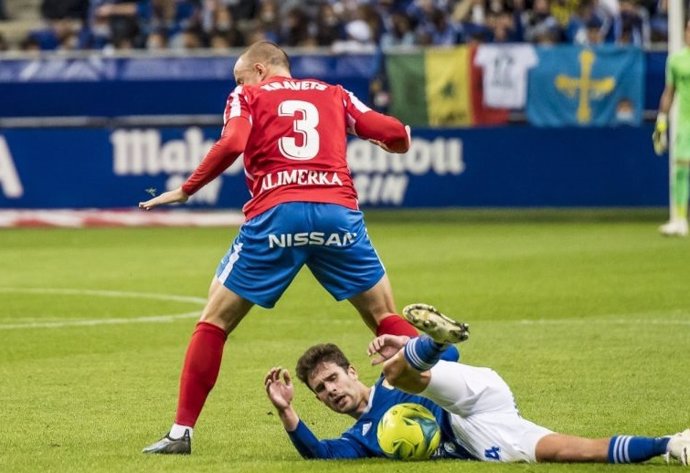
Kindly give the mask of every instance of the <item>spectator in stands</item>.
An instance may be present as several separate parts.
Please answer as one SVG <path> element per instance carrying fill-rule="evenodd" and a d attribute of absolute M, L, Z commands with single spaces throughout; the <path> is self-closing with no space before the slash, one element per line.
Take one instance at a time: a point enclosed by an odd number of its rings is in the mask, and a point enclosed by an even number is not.
<path fill-rule="evenodd" d="M 146 43 L 146 49 L 153 51 L 157 51 L 164 50 L 168 48 L 168 33 L 166 28 L 158 28 L 149 32 Z"/>
<path fill-rule="evenodd" d="M 551 0 L 551 13 L 557 20 L 564 30 L 570 22 L 572 17 L 576 14 L 576 12 L 582 3 L 588 0 Z"/>
<path fill-rule="evenodd" d="M 620 10 L 619 15 L 614 23 L 614 27 L 616 31 L 615 35 L 618 43 L 623 44 L 630 44 L 642 47 L 650 45 L 650 29 L 648 12 L 636 2 L 638 0 L 620 0 Z"/>
<path fill-rule="evenodd" d="M 595 46 L 603 43 L 603 39 L 604 39 L 602 30 L 603 24 L 601 20 L 597 17 L 593 16 L 586 22 L 585 27 L 585 32 L 584 39 L 580 38 L 577 39 L 578 43 L 579 44 L 587 46 Z"/>
<path fill-rule="evenodd" d="M 280 44 L 291 47 L 303 46 L 309 38 L 309 18 L 306 13 L 305 10 L 300 7 L 294 7 L 288 11 L 281 25 L 280 36 Z"/>
<path fill-rule="evenodd" d="M 370 5 L 364 4 L 357 7 L 355 17 L 356 19 L 360 19 L 366 22 L 371 32 L 373 43 L 379 44 L 384 27 L 383 26 L 383 21 L 377 10 Z"/>
<path fill-rule="evenodd" d="M 256 17 L 259 8 L 258 4 L 261 2 L 257 0 L 223 0 L 229 9 L 234 19 L 239 22 L 242 21 L 250 20 Z"/>
<path fill-rule="evenodd" d="M 373 53 L 376 49 L 376 45 L 373 40 L 371 28 L 364 20 L 359 19 L 350 22 L 345 25 L 346 39 L 341 41 L 336 41 L 332 46 L 334 53 Z"/>
<path fill-rule="evenodd" d="M 150 11 L 150 17 L 147 26 L 148 31 L 166 30 L 168 37 L 174 36 L 190 26 L 201 23 L 201 9 L 200 0 L 151 0 Z"/>
<path fill-rule="evenodd" d="M 505 9 L 496 13 L 491 12 L 492 21 L 487 23 L 491 24 L 490 28 L 492 32 L 492 41 L 498 43 L 508 43 L 517 42 L 523 40 L 518 35 L 515 21 L 515 17 L 511 11 Z"/>
<path fill-rule="evenodd" d="M 453 6 L 450 17 L 451 21 L 455 24 L 464 24 L 472 22 L 480 17 L 478 23 L 484 24 L 484 15 L 483 2 L 478 0 L 461 0 Z M 477 14 L 474 13 L 476 9 Z"/>
<path fill-rule="evenodd" d="M 147 4 L 145 0 L 134 1 L 128 0 L 90 0 L 89 25 L 91 35 L 89 46 L 99 48 L 108 45 L 117 49 L 129 49 L 144 45 L 144 38 L 141 34 L 140 21 L 146 21 L 150 18 L 144 18 Z"/>
<path fill-rule="evenodd" d="M 435 10 L 438 9 L 443 9 L 443 5 L 438 5 L 437 9 L 436 0 L 415 0 L 409 4 L 406 10 L 406 14 L 412 19 L 415 24 L 419 25 L 423 23 L 431 21 L 431 18 Z"/>
<path fill-rule="evenodd" d="M 143 47 L 159 49 L 167 43 L 177 48 L 242 46 L 255 40 L 269 40 L 283 45 L 300 47 L 333 46 L 336 52 L 373 51 L 376 47 L 450 45 L 469 42 L 513 42 L 595 44 L 602 41 L 644 46 L 667 39 L 667 0 L 282 0 L 39 0 L 43 17 L 51 21 L 69 18 L 81 22 L 82 29 L 66 35 L 56 33 L 54 25 L 35 30 L 30 45 L 37 43 L 43 49 L 72 49 L 75 36 L 81 49 L 105 47 L 123 49 Z M 0 0 L 0 19 L 8 17 L 3 9 L 5 0 Z M 598 35 L 593 29 L 600 24 Z"/>
<path fill-rule="evenodd" d="M 197 25 L 191 25 L 172 38 L 170 45 L 171 49 L 186 50 L 190 50 L 202 48 L 204 46 L 203 35 L 203 30 Z"/>
<path fill-rule="evenodd" d="M 41 15 L 44 19 L 51 20 L 75 19 L 85 21 L 89 10 L 89 0 L 42 0 L 40 8 Z"/>
<path fill-rule="evenodd" d="M 235 28 L 228 30 L 222 30 L 218 29 L 211 32 L 209 36 L 209 48 L 216 50 L 221 50 L 236 47 L 240 47 L 244 46 L 244 42 L 242 34 L 237 28 Z"/>
<path fill-rule="evenodd" d="M 464 36 L 461 27 L 457 27 L 449 21 L 448 15 L 443 11 L 439 9 L 433 9 L 429 16 L 425 18 L 418 28 L 418 36 L 420 44 L 439 46 L 450 46 L 464 42 Z"/>
<path fill-rule="evenodd" d="M 246 44 L 252 44 L 257 42 L 266 41 L 272 41 L 268 38 L 271 38 L 264 28 L 261 24 L 256 24 L 248 29 L 245 34 L 245 40 Z"/>
<path fill-rule="evenodd" d="M 398 46 L 414 46 L 416 39 L 411 26 L 410 19 L 404 13 L 396 12 L 390 16 L 390 28 L 382 35 L 381 42 L 381 47 L 385 49 L 386 48 Z"/>
<path fill-rule="evenodd" d="M 9 45 L 4 35 L 0 31 L 0 52 L 5 52 L 9 50 Z"/>
<path fill-rule="evenodd" d="M 584 45 L 591 44 L 598 36 L 602 40 L 592 43 L 598 44 L 606 39 L 611 27 L 611 20 L 607 17 L 605 12 L 600 8 L 595 0 L 582 0 L 575 14 L 571 16 L 569 23 L 565 31 L 566 40 L 570 43 Z M 599 29 L 598 33 L 594 35 L 594 29 Z"/>
<path fill-rule="evenodd" d="M 490 41 L 493 34 L 487 24 L 487 16 L 488 10 L 483 0 L 462 0 L 456 4 L 451 15 L 451 23 L 461 26 L 465 42 L 469 43 L 484 42 Z"/>
<path fill-rule="evenodd" d="M 558 25 L 552 26 L 546 25 L 542 25 L 534 30 L 531 42 L 538 45 L 543 45 L 545 46 L 558 44 L 562 42 L 563 33 Z"/>
<path fill-rule="evenodd" d="M 601 12 L 609 18 L 617 18 L 620 14 L 620 4 L 619 0 L 597 0 L 598 6 Z"/>
<path fill-rule="evenodd" d="M 320 6 L 316 24 L 316 29 L 315 38 L 318 46 L 330 46 L 335 42 L 341 40 L 345 37 L 344 24 L 336 13 L 333 5 L 329 3 L 324 3 Z"/>
<path fill-rule="evenodd" d="M 233 16 L 231 9 L 222 4 L 218 4 L 211 18 L 205 20 L 203 29 L 208 38 L 208 46 L 214 49 L 221 49 L 231 47 L 240 47 L 244 45 L 244 40 L 242 35 Z"/>
<path fill-rule="evenodd" d="M 556 29 L 560 27 L 555 17 L 551 13 L 551 4 L 550 0 L 535 0 L 531 10 L 526 10 L 521 13 L 520 18 L 524 32 L 524 39 L 529 42 L 539 42 L 539 37 L 543 38 L 545 33 L 548 33 L 550 29 Z"/>
<path fill-rule="evenodd" d="M 651 42 L 666 42 L 668 38 L 668 0 L 657 0 L 654 6 L 653 12 L 650 18 L 650 36 Z"/>
<path fill-rule="evenodd" d="M 255 42 L 251 38 L 257 38 L 257 41 L 270 41 L 275 43 L 279 43 L 280 27 L 279 7 L 277 0 L 263 0 L 260 5 L 257 17 L 254 21 L 254 23 L 250 29 L 246 39 L 247 44 L 252 44 Z"/>
<path fill-rule="evenodd" d="M 41 45 L 35 37 L 30 34 L 26 34 L 28 35 L 20 42 L 20 50 L 24 52 L 36 53 L 40 53 L 41 49 Z"/>
<path fill-rule="evenodd" d="M 78 33 L 81 29 L 82 25 L 81 21 L 65 19 L 52 22 L 53 31 L 56 37 L 57 42 L 56 49 L 60 51 L 71 51 L 79 49 L 80 45 Z"/>
<path fill-rule="evenodd" d="M 176 4 L 174 0 L 151 0 L 150 9 L 150 18 L 146 26 L 148 31 L 147 40 L 147 48 L 149 48 L 148 42 L 152 36 L 152 40 L 154 47 L 151 49 L 159 49 L 159 41 L 161 33 L 167 35 L 174 30 L 175 24 L 176 8 Z"/>

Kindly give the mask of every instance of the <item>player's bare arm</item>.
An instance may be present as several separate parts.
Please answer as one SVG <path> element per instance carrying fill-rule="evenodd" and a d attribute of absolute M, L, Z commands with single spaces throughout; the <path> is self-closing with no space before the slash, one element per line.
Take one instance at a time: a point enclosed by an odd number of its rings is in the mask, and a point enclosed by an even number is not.
<path fill-rule="evenodd" d="M 294 388 L 289 371 L 280 367 L 273 367 L 267 374 L 264 379 L 264 385 L 268 398 L 276 409 L 286 431 L 290 432 L 295 430 L 299 423 L 299 418 L 291 404 L 294 397 Z"/>
<path fill-rule="evenodd" d="M 139 208 L 146 210 L 150 210 L 155 207 L 162 205 L 177 203 L 183 203 L 188 200 L 189 196 L 180 188 L 165 192 L 147 201 L 141 202 L 139 204 Z"/>

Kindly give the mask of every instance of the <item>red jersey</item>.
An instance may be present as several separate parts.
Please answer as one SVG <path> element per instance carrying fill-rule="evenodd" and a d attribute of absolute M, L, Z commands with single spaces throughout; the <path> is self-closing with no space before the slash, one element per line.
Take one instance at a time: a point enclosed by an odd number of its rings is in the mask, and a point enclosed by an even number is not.
<path fill-rule="evenodd" d="M 347 131 L 384 142 L 399 138 L 402 132 L 407 140 L 407 132 L 399 121 L 372 111 L 352 94 L 340 86 L 332 85 L 313 79 L 297 79 L 285 77 L 273 77 L 259 84 L 239 86 L 229 95 L 225 111 L 222 136 L 192 176 L 183 186 L 183 190 L 190 195 L 224 171 L 243 150 L 246 181 L 252 198 L 242 207 L 247 220 L 280 203 L 297 201 L 339 204 L 352 209 L 358 209 L 356 193 L 346 159 L 346 135 Z M 232 143 L 223 144 L 223 139 L 233 134 Z M 244 149 L 239 143 L 245 140 Z"/>

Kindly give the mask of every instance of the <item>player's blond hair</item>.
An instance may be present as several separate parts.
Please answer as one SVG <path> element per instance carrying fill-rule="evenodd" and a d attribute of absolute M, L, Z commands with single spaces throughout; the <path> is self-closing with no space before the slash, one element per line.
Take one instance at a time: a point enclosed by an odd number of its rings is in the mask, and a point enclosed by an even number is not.
<path fill-rule="evenodd" d="M 260 41 L 251 45 L 242 55 L 248 64 L 258 63 L 269 64 L 267 65 L 282 67 L 290 71 L 290 65 L 289 58 L 285 51 L 276 44 L 269 41 Z"/>

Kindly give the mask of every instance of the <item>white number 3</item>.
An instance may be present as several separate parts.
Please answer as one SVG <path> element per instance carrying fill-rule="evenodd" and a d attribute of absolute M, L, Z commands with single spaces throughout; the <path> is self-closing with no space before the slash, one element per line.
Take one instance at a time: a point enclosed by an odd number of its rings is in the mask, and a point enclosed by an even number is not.
<path fill-rule="evenodd" d="M 318 154 L 320 145 L 320 137 L 316 128 L 319 123 L 319 113 L 317 108 L 311 103 L 300 100 L 286 100 L 278 105 L 278 112 L 279 116 L 287 116 L 294 117 L 300 111 L 303 118 L 295 118 L 293 124 L 293 130 L 302 135 L 302 144 L 298 146 L 295 138 L 291 137 L 283 137 L 279 139 L 279 147 L 280 151 L 286 158 L 296 160 L 309 160 L 313 158 Z"/>

